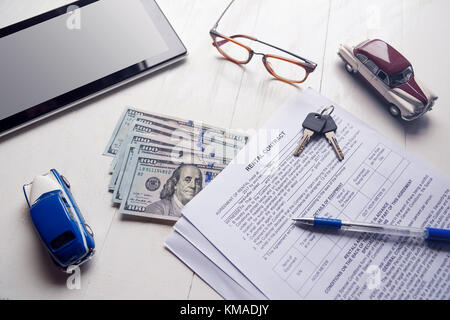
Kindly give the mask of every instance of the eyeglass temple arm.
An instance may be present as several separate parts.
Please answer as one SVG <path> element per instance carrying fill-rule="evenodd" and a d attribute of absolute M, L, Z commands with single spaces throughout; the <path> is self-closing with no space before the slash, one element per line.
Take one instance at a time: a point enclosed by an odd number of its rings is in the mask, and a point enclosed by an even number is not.
<path fill-rule="evenodd" d="M 315 67 L 317 66 L 317 63 L 311 61 L 307 59 L 297 55 L 293 53 L 278 47 L 265 42 L 257 39 L 255 39 L 255 41 L 271 47 L 276 49 L 293 56 L 299 59 L 304 61 L 309 64 L 310 64 Z"/>
<path fill-rule="evenodd" d="M 276 49 L 293 56 L 299 59 L 304 61 L 309 64 L 310 64 L 315 68 L 317 65 L 317 63 L 315 63 L 307 59 L 292 53 L 288 51 L 275 46 L 268 43 L 264 42 L 260 40 L 254 39 L 254 40 L 258 42 L 266 45 Z M 222 18 L 234 2 L 236 0 L 231 0 L 231 1 L 222 13 L 217 21 L 214 25 L 212 29 L 213 30 L 215 31 L 217 28 Z"/>
<path fill-rule="evenodd" d="M 231 0 L 231 1 L 226 8 L 222 13 L 217 21 L 214 25 L 212 29 L 213 29 L 213 30 L 217 28 L 220 21 L 225 14 L 234 2 L 236 0 Z"/>

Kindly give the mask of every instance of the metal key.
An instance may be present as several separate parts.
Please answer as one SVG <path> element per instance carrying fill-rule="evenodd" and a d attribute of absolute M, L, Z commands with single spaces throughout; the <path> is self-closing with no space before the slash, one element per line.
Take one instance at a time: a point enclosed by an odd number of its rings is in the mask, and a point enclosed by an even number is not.
<path fill-rule="evenodd" d="M 334 120 L 331 116 L 332 115 L 325 115 L 327 116 L 322 116 L 326 119 L 326 123 L 322 130 L 323 135 L 324 134 L 328 141 L 332 146 L 336 153 L 339 160 L 342 161 L 344 160 L 344 155 L 337 141 L 337 139 L 335 133 L 337 129 L 337 126 Z"/>
<path fill-rule="evenodd" d="M 326 123 L 327 119 L 320 114 L 316 113 L 310 113 L 306 118 L 303 123 L 304 132 L 299 145 L 294 154 L 297 158 L 303 151 L 310 140 L 315 134 L 320 134 Z"/>

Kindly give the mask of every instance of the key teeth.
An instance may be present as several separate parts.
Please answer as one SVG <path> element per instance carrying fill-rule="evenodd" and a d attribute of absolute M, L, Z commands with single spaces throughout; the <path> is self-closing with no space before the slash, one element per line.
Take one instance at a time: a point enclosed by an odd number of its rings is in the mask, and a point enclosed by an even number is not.
<path fill-rule="evenodd" d="M 303 145 L 301 146 L 295 151 L 294 155 L 295 157 L 299 157 L 300 155 L 303 151 L 305 147 Z"/>
<path fill-rule="evenodd" d="M 309 142 L 311 137 L 306 131 L 304 134 L 304 135 L 301 140 L 300 144 L 296 150 L 294 154 L 295 157 L 299 157 L 304 150 L 306 146 Z"/>
<path fill-rule="evenodd" d="M 333 133 L 329 132 L 325 134 L 325 135 L 329 143 L 333 148 L 340 162 L 344 160 L 344 155 L 337 141 L 337 139 Z"/>
<path fill-rule="evenodd" d="M 337 141 L 334 141 L 334 144 L 335 150 L 337 154 L 340 161 L 343 161 L 344 159 L 344 155 L 340 147 L 337 143 Z M 336 140 L 335 138 L 334 140 Z"/>

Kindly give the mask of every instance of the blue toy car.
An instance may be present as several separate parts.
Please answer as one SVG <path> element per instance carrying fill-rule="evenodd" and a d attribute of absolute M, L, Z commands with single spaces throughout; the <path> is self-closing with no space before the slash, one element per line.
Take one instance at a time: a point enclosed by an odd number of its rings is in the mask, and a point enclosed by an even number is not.
<path fill-rule="evenodd" d="M 70 185 L 65 177 L 61 175 L 54 169 L 46 174 L 36 177 L 31 184 L 24 185 L 23 188 L 27 202 L 30 208 L 30 214 L 35 227 L 42 241 L 45 245 L 51 257 L 56 265 L 65 271 L 70 267 L 76 266 L 80 265 L 91 258 L 94 253 L 95 245 L 92 230 L 86 223 L 70 191 Z"/>

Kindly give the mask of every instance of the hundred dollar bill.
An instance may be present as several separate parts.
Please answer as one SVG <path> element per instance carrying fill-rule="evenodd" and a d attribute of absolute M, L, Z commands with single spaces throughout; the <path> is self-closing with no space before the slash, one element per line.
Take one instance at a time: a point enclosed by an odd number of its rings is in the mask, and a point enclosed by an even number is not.
<path fill-rule="evenodd" d="M 124 111 L 119 120 L 107 145 L 103 155 L 115 156 L 118 152 L 122 143 L 123 143 L 126 138 L 132 123 L 137 116 L 144 116 L 153 119 L 159 123 L 182 129 L 195 130 L 206 135 L 222 136 L 227 139 L 237 141 L 235 143 L 246 144 L 248 140 L 248 136 L 237 133 L 205 124 L 201 122 L 196 122 L 188 120 L 184 120 L 177 118 L 160 115 L 128 107 Z"/>
<path fill-rule="evenodd" d="M 198 164 L 207 165 L 211 167 L 218 166 L 224 167 L 232 161 L 229 159 L 207 155 L 203 153 L 195 153 L 188 149 L 177 147 L 170 147 L 152 143 L 139 143 L 137 144 L 130 144 L 119 172 L 115 186 L 112 199 L 114 203 L 120 203 L 127 184 L 128 184 L 124 177 L 130 178 L 129 172 L 131 172 L 133 160 L 137 156 L 150 156 L 155 155 L 161 158 L 165 158 L 177 162 Z"/>
<path fill-rule="evenodd" d="M 134 161 L 131 172 L 129 172 L 130 178 L 127 178 L 128 183 L 120 207 L 119 212 L 123 214 L 135 215 L 160 219 L 175 221 L 181 216 L 181 209 L 211 181 L 215 177 L 223 170 L 223 167 L 194 164 L 186 164 L 168 159 L 159 158 L 156 156 L 144 156 L 138 155 Z"/>
<path fill-rule="evenodd" d="M 153 144 L 173 148 L 177 146 L 175 144 L 167 143 L 157 140 L 159 138 L 156 134 L 151 136 L 137 132 L 132 131 L 128 136 L 125 144 L 121 148 L 119 153 L 113 161 L 111 170 L 112 174 L 108 188 L 111 191 L 115 190 L 115 187 L 117 183 L 121 167 L 129 151 L 127 150 L 131 147 L 135 147 L 141 143 Z"/>
<path fill-rule="evenodd" d="M 147 116 L 137 116 L 135 121 L 144 125 L 151 131 L 163 135 L 173 143 L 175 143 L 180 146 L 192 148 L 193 151 L 234 158 L 237 154 L 245 145 L 243 142 L 228 138 L 222 135 L 218 135 L 208 131 L 206 132 L 189 127 L 185 128 L 181 128 L 158 122 Z M 187 144 L 188 141 L 191 145 Z"/>
<path fill-rule="evenodd" d="M 114 157 L 117 153 L 123 141 L 126 137 L 129 131 L 129 129 L 136 116 L 143 113 L 132 108 L 128 107 L 123 112 L 117 123 L 112 135 L 107 145 L 103 154 L 107 156 L 111 156 Z"/>
<path fill-rule="evenodd" d="M 186 135 L 181 134 L 171 135 L 170 133 L 160 130 L 160 128 L 153 128 L 145 123 L 144 119 L 140 118 L 135 118 L 129 128 L 129 132 L 126 138 L 122 144 L 116 156 L 113 160 L 111 164 L 110 172 L 115 176 L 117 175 L 122 163 L 127 150 L 128 146 L 136 133 L 146 134 L 148 138 L 166 144 L 173 146 L 179 146 L 193 150 L 200 150 L 204 149 L 203 143 L 196 145 L 195 142 L 194 137 Z"/>
<path fill-rule="evenodd" d="M 248 139 L 236 139 L 236 135 L 231 135 L 225 131 L 221 130 L 221 131 L 209 129 L 207 131 L 205 126 L 199 127 L 193 127 L 181 124 L 181 120 L 175 123 L 165 122 L 162 120 L 155 120 L 155 118 L 142 115 L 136 117 L 136 121 L 144 124 L 154 129 L 169 135 L 174 136 L 193 137 L 196 142 L 208 145 L 209 144 L 215 144 L 236 150 L 240 150 L 246 143 Z"/>
<path fill-rule="evenodd" d="M 198 134 L 166 125 L 156 122 L 145 116 L 136 116 L 129 129 L 129 135 L 136 133 L 145 133 L 152 137 L 152 139 L 189 149 L 196 153 L 203 153 L 219 157 L 228 158 L 234 158 L 243 146 L 241 142 L 227 140 L 226 138 L 214 137 L 208 134 L 204 135 Z M 130 142 L 130 136 L 122 144 L 118 153 L 112 162 L 110 171 L 116 179 L 122 163 Z"/>

